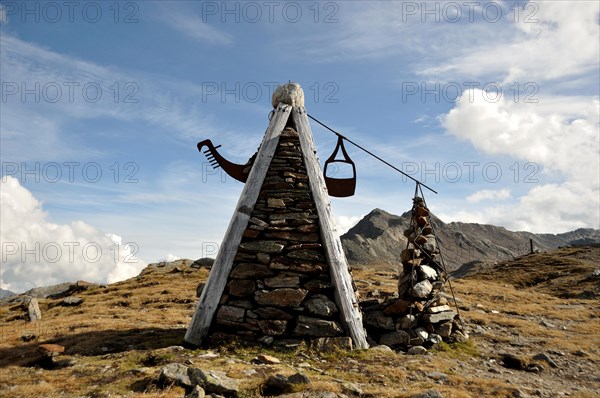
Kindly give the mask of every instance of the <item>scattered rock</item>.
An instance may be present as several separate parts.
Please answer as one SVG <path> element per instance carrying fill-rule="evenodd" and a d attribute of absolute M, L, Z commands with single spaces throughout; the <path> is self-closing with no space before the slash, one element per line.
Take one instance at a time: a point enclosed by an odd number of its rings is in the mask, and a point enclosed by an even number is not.
<path fill-rule="evenodd" d="M 215 260 L 211 258 L 202 258 L 195 261 L 189 266 L 192 268 L 197 268 L 195 269 L 201 268 L 205 268 L 209 269 L 213 267 L 212 266 Z"/>
<path fill-rule="evenodd" d="M 188 368 L 189 379 L 196 385 L 200 385 L 208 394 L 220 394 L 229 397 L 237 397 L 239 390 L 239 382 L 236 380 L 227 376 L 224 371 L 209 370 L 205 371 L 197 368 Z"/>
<path fill-rule="evenodd" d="M 359 385 L 355 383 L 348 383 L 348 382 L 342 384 L 342 392 L 348 396 L 349 397 L 361 397 L 363 394 L 363 392 Z"/>
<path fill-rule="evenodd" d="M 171 363 L 162 367 L 160 371 L 159 379 L 159 383 L 164 386 L 173 385 L 173 384 L 179 386 L 186 388 L 194 387 L 192 383 L 188 374 L 188 367 L 184 365 L 177 363 Z"/>
<path fill-rule="evenodd" d="M 269 355 L 261 354 L 256 357 L 254 361 L 257 363 L 264 364 L 279 364 L 282 362 L 277 358 Z"/>
<path fill-rule="evenodd" d="M 300 373 L 297 373 L 289 377 L 279 374 L 273 375 L 268 378 L 263 385 L 262 392 L 263 395 L 268 396 L 278 395 L 297 392 L 305 389 L 310 382 L 307 376 Z"/>
<path fill-rule="evenodd" d="M 81 305 L 84 301 L 84 299 L 79 297 L 71 296 L 73 297 L 67 297 L 63 299 L 60 303 L 61 306 L 77 306 Z"/>
<path fill-rule="evenodd" d="M 389 346 L 382 344 L 374 346 L 373 346 L 369 348 L 369 350 L 385 352 L 393 352 L 393 351 Z"/>
<path fill-rule="evenodd" d="M 410 396 L 410 398 L 444 398 L 442 394 L 436 390 L 429 390 L 424 392 L 416 394 Z"/>
<path fill-rule="evenodd" d="M 39 307 L 38 300 L 35 298 L 31 298 L 26 305 L 27 305 L 27 311 L 26 315 L 29 322 L 34 322 L 42 319 L 42 316 L 41 311 Z"/>
<path fill-rule="evenodd" d="M 517 355 L 508 353 L 505 353 L 500 356 L 501 365 L 505 367 L 510 369 L 519 370 L 525 370 L 527 367 L 527 362 L 523 359 Z"/>
<path fill-rule="evenodd" d="M 428 372 L 430 373 L 426 373 L 426 376 L 431 379 L 438 381 L 445 381 L 447 378 L 447 374 L 440 372 Z"/>
<path fill-rule="evenodd" d="M 423 355 L 427 353 L 427 349 L 421 346 L 414 346 L 410 348 L 409 348 L 407 352 L 410 355 Z"/>
<path fill-rule="evenodd" d="M 171 363 L 161 368 L 159 378 L 159 384 L 164 386 L 175 385 L 185 388 L 189 390 L 198 386 L 202 388 L 205 393 L 212 394 L 221 394 L 227 397 L 237 397 L 239 389 L 239 383 L 237 380 L 227 377 L 223 371 L 205 371 L 201 369 L 189 367 L 178 363 Z"/>
<path fill-rule="evenodd" d="M 30 342 L 38 339 L 38 335 L 32 332 L 23 332 L 20 337 L 20 340 L 24 342 Z"/>
<path fill-rule="evenodd" d="M 551 367 L 555 368 L 559 367 L 558 366 L 554 360 L 546 354 L 545 353 L 541 353 L 534 356 L 533 357 L 534 360 L 542 360 L 548 363 Z"/>
<path fill-rule="evenodd" d="M 578 350 L 573 353 L 573 354 L 580 357 L 586 357 L 590 355 L 585 351 L 581 349 Z"/>
<path fill-rule="evenodd" d="M 185 398 L 204 398 L 205 396 L 205 392 L 203 388 L 197 385 L 193 388 L 193 389 L 189 394 L 185 395 Z"/>

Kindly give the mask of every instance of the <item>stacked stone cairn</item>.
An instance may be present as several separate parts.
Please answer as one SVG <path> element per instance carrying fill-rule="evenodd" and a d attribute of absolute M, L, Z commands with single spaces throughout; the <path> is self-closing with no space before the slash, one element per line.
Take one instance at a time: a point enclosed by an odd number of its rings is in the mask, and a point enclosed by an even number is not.
<path fill-rule="evenodd" d="M 398 297 L 384 300 L 373 299 L 360 302 L 364 315 L 364 323 L 372 343 L 383 344 L 396 349 L 409 350 L 414 347 L 428 348 L 443 341 L 453 341 L 463 339 L 462 328 L 456 312 L 451 309 L 444 288 L 448 276 L 439 263 L 440 252 L 430 222 L 429 212 L 422 198 L 416 196 L 413 200 L 412 216 L 410 226 L 404 233 L 408 241 L 407 247 L 401 254 L 402 267 L 398 283 Z"/>
<path fill-rule="evenodd" d="M 311 191 L 297 133 L 292 127 L 286 127 L 280 137 L 277 149 L 273 157 L 237 253 L 209 333 L 210 341 L 217 342 L 233 338 L 277 345 L 293 345 L 305 340 L 320 338 L 343 341 L 351 346 L 351 341 L 338 321 L 339 313 L 321 240 L 318 215 Z"/>

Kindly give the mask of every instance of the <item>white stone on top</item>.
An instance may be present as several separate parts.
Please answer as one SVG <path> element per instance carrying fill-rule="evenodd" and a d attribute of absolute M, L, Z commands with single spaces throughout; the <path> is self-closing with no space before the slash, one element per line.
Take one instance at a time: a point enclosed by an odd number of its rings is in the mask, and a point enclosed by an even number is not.
<path fill-rule="evenodd" d="M 273 93 L 272 98 L 272 104 L 275 109 L 280 103 L 284 103 L 292 106 L 293 107 L 304 107 L 304 94 L 302 89 L 299 83 L 289 83 L 278 86 Z"/>

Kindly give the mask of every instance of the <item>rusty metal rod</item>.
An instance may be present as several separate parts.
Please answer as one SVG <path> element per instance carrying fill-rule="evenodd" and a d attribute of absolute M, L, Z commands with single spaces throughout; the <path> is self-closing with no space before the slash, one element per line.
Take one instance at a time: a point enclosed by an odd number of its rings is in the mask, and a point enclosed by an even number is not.
<path fill-rule="evenodd" d="M 311 114 L 307 114 L 308 117 L 316 122 L 328 130 L 362 150 L 368 154 L 382 162 L 400 173 L 412 180 L 431 191 L 436 194 L 439 193 L 433 189 L 425 184 L 414 178 L 378 156 L 356 143 L 326 125 L 310 115 Z"/>

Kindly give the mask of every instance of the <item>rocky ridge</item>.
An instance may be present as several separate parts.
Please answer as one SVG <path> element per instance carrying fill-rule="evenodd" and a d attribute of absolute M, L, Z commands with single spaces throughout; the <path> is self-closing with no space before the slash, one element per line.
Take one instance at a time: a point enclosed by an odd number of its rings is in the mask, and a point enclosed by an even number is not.
<path fill-rule="evenodd" d="M 528 232 L 514 232 L 498 226 L 457 222 L 445 223 L 432 214 L 431 218 L 448 273 L 467 263 L 492 262 L 509 260 L 530 252 L 529 240 L 533 238 L 534 250 L 542 252 L 564 246 L 581 244 L 600 243 L 600 229 L 582 229 L 560 234 L 536 234 Z M 364 266 L 376 263 L 386 263 L 393 268 L 397 268 L 400 263 L 400 255 L 407 245 L 407 239 L 402 232 L 410 226 L 411 213 L 407 212 L 400 216 L 394 215 L 380 209 L 374 209 L 345 234 L 340 237 L 349 261 L 352 265 Z"/>

